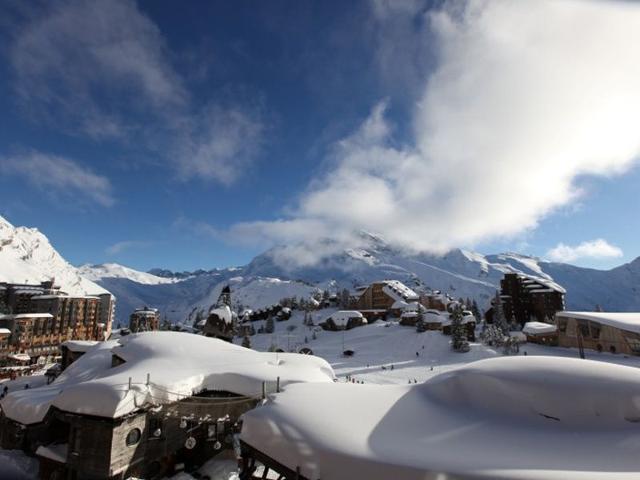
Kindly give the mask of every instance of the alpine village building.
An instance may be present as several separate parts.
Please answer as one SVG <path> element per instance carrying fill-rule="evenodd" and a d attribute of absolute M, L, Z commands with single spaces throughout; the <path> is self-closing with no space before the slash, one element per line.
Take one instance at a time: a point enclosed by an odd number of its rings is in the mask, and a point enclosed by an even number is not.
<path fill-rule="evenodd" d="M 52 280 L 37 285 L 0 282 L 0 305 L 5 313 L 0 313 L 0 366 L 6 364 L 13 357 L 26 358 L 28 364 L 42 356 L 58 355 L 60 344 L 68 340 L 81 340 L 98 341 L 105 340 L 110 335 L 115 304 L 114 297 L 108 293 L 93 295 L 68 295 L 60 290 Z"/>
<path fill-rule="evenodd" d="M 565 310 L 564 296 L 567 291 L 555 282 L 549 280 L 517 273 L 506 273 L 501 281 L 501 299 L 505 316 L 508 322 L 516 322 L 522 326 L 526 323 L 532 321 L 552 323 L 556 312 Z"/>

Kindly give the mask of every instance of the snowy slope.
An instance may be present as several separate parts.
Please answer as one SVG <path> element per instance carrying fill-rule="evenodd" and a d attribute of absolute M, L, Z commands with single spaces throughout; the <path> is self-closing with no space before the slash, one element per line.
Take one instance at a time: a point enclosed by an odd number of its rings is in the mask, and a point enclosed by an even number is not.
<path fill-rule="evenodd" d="M 140 284 L 149 285 L 154 285 L 170 283 L 174 283 L 183 279 L 161 277 L 145 272 L 138 271 L 115 263 L 108 263 L 104 264 L 96 265 L 85 264 L 78 268 L 79 273 L 84 277 L 94 282 L 102 280 L 104 278 L 124 278 Z"/>
<path fill-rule="evenodd" d="M 15 227 L 2 217 L 0 217 L 0 281 L 15 283 L 24 283 L 35 284 L 55 278 L 55 284 L 60 286 L 63 291 L 73 295 L 81 295 L 107 293 L 106 289 L 84 277 L 79 273 L 78 269 L 67 262 L 52 246 L 46 236 L 34 228 Z"/>

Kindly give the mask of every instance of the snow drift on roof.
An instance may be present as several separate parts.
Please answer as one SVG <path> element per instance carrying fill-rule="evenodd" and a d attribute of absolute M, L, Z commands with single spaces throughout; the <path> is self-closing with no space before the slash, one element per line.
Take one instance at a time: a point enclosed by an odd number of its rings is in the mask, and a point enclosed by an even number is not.
<path fill-rule="evenodd" d="M 222 320 L 227 324 L 232 323 L 233 319 L 233 315 L 229 306 L 224 304 L 223 306 L 213 309 L 209 311 L 209 315 L 215 315 Z"/>
<path fill-rule="evenodd" d="M 215 339 L 193 334 L 177 332 L 146 332 L 125 336 L 118 340 L 99 343 L 66 369 L 52 384 L 9 394 L 0 404 L 6 416 L 23 424 L 30 424 L 42 421 L 51 405 L 68 412 L 114 418 L 128 414 L 147 404 L 161 404 L 174 402 L 203 389 L 230 391 L 237 394 L 251 396 L 260 395 L 263 381 L 275 381 L 280 376 L 281 386 L 297 382 L 333 382 L 334 372 L 326 361 L 314 356 L 291 353 L 274 353 L 258 352 Z M 112 354 L 116 355 L 126 363 L 111 368 Z M 151 385 L 146 385 L 146 375 L 150 373 Z M 132 389 L 128 389 L 129 377 L 132 381 Z"/>
<path fill-rule="evenodd" d="M 580 319 L 593 321 L 602 324 L 611 326 L 620 329 L 640 333 L 640 313 L 636 312 L 585 312 L 564 311 L 556 313 L 556 317 L 563 317 Z"/>
<path fill-rule="evenodd" d="M 350 319 L 359 319 L 363 320 L 363 316 L 361 312 L 357 311 L 349 311 L 343 310 L 341 311 L 337 311 L 332 313 L 330 317 L 337 325 L 346 325 Z"/>
<path fill-rule="evenodd" d="M 405 285 L 401 282 L 397 280 L 386 280 L 384 282 L 383 291 L 392 298 L 396 301 L 416 301 L 420 298 L 414 291 Z"/>
<path fill-rule="evenodd" d="M 522 330 L 526 334 L 534 335 L 539 334 L 547 334 L 556 333 L 557 329 L 556 325 L 541 322 L 533 321 L 531 322 L 526 322 Z"/>
<path fill-rule="evenodd" d="M 455 478 L 520 479 L 616 480 L 638 478 L 637 446 L 640 442 L 640 405 L 637 400 L 640 387 L 640 371 L 634 368 L 578 359 L 527 356 L 498 358 L 476 362 L 462 368 L 436 376 L 421 385 L 395 386 L 340 384 L 302 384 L 292 386 L 263 406 L 246 413 L 240 439 L 294 470 L 299 466 L 304 477 L 328 480 L 348 478 L 411 480 L 427 477 L 426 472 L 443 472 L 453 474 Z"/>

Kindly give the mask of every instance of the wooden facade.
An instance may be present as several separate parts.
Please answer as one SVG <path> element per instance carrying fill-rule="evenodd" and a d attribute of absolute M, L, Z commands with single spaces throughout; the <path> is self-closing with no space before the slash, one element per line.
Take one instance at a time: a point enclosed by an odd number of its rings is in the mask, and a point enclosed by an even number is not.
<path fill-rule="evenodd" d="M 582 348 L 593 350 L 600 352 L 620 353 L 630 355 L 640 355 L 640 314 L 621 314 L 617 313 L 611 314 L 596 312 L 557 312 L 555 319 L 558 330 L 558 344 L 563 347 Z M 633 321 L 617 322 L 617 318 L 628 315 Z M 611 316 L 615 321 L 609 321 L 606 316 Z"/>

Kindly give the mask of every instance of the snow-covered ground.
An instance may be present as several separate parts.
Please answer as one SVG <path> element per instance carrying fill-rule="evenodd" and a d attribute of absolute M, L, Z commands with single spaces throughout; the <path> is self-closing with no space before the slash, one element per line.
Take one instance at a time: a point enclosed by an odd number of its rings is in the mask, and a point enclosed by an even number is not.
<path fill-rule="evenodd" d="M 347 375 L 357 381 L 380 384 L 407 384 L 416 380 L 421 383 L 439 373 L 463 366 L 473 361 L 502 356 L 501 350 L 485 346 L 480 343 L 471 343 L 471 350 L 466 353 L 453 352 L 449 344 L 450 338 L 438 331 L 416 332 L 415 328 L 402 326 L 395 321 L 385 322 L 379 321 L 372 324 L 341 332 L 322 331 L 319 327 L 311 328 L 303 325 L 303 313 L 296 310 L 289 321 L 275 322 L 275 332 L 271 334 L 258 334 L 250 337 L 252 348 L 264 351 L 275 345 L 286 351 L 308 347 L 316 354 L 329 362 L 340 379 L 345 380 Z M 533 344 L 523 344 L 518 355 L 540 355 L 578 358 L 578 349 L 551 347 Z M 640 358 L 586 350 L 587 359 L 596 360 L 623 365 L 640 367 Z M 324 309 L 312 313 L 315 324 L 320 323 L 335 310 Z M 352 350 L 356 353 L 351 357 L 343 357 L 343 350 Z M 312 338 L 315 329 L 316 340 Z M 243 339 L 235 339 L 239 344 Z"/>
<path fill-rule="evenodd" d="M 34 480 L 38 478 L 38 463 L 37 459 L 29 457 L 21 451 L 17 450 L 4 450 L 0 449 L 0 479 L 15 480 Z"/>
<path fill-rule="evenodd" d="M 323 331 L 317 327 L 308 327 L 303 324 L 304 313 L 296 310 L 289 321 L 274 322 L 275 330 L 274 334 L 258 334 L 250 337 L 252 348 L 264 352 L 274 345 L 286 351 L 292 350 L 296 351 L 305 346 L 311 348 L 315 355 L 322 357 L 332 366 L 341 384 L 349 379 L 366 384 L 387 384 L 406 385 L 416 382 L 421 383 L 441 373 L 463 367 L 474 361 L 503 356 L 501 351 L 473 342 L 469 353 L 456 353 L 451 351 L 449 344 L 450 338 L 437 331 L 417 333 L 415 328 L 401 326 L 395 321 L 375 323 L 343 332 Z M 521 346 L 519 356 L 537 356 L 578 358 L 578 350 L 528 344 Z M 22 469 L 24 478 L 36 478 L 34 462 L 17 452 L 0 451 L 0 461 L 6 464 L 4 468 Z M 212 459 L 200 469 L 200 475 L 207 475 L 216 480 L 235 480 L 235 464 L 231 461 L 221 463 Z M 587 359 L 629 366 L 640 367 L 640 358 L 594 352 L 586 350 Z M 324 309 L 311 313 L 316 325 L 333 313 L 336 309 Z M 11 389 L 23 389 L 27 378 L 12 382 Z M 191 480 L 193 476 L 181 472 L 170 480 Z M 352 350 L 356 353 L 351 357 L 343 357 L 343 350 Z M 39 378 L 32 378 L 31 382 L 39 382 Z M 253 325 L 258 328 L 262 322 L 257 322 Z M 238 338 L 236 342 L 241 343 L 242 339 Z M 0 469 L 0 478 L 4 478 Z"/>

